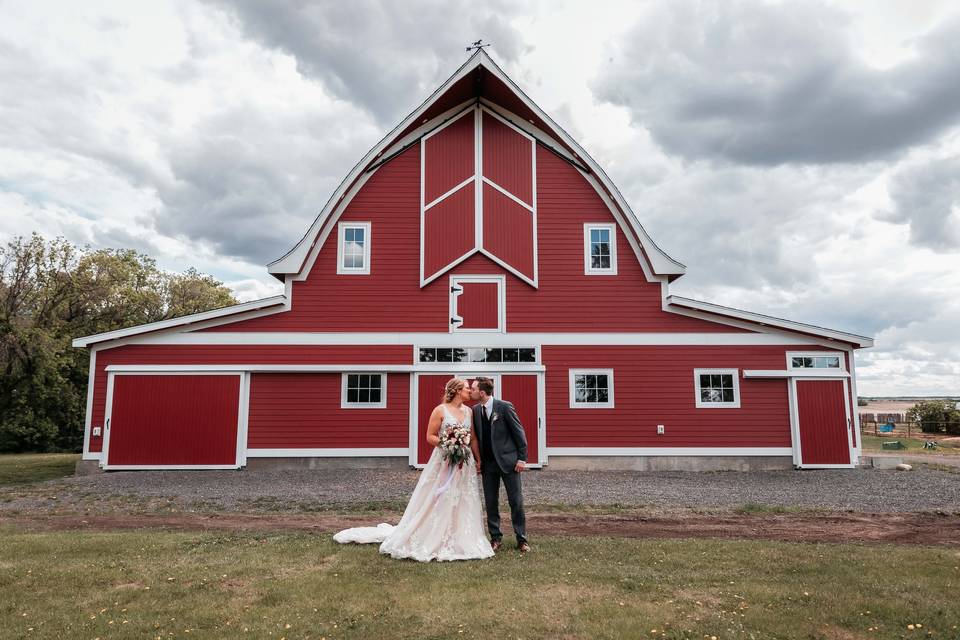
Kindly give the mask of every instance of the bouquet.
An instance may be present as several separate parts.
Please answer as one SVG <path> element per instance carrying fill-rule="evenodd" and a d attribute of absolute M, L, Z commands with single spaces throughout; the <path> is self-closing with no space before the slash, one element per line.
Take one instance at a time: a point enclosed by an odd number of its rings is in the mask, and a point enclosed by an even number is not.
<path fill-rule="evenodd" d="M 470 444 L 471 438 L 471 433 L 469 429 L 461 425 L 451 425 L 440 430 L 439 437 L 440 439 L 439 446 L 444 459 L 448 462 L 450 466 L 457 465 L 462 468 L 463 463 L 470 458 L 471 454 Z"/>

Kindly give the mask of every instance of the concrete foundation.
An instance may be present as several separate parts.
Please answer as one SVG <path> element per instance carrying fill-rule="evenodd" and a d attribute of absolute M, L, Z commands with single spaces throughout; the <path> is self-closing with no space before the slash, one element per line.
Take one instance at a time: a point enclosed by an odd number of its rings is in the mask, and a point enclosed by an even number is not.
<path fill-rule="evenodd" d="M 550 456 L 546 470 L 553 471 L 572 470 L 605 471 L 748 471 L 793 469 L 793 462 L 791 456 Z"/>
<path fill-rule="evenodd" d="M 860 466 L 865 467 L 871 467 L 877 469 L 886 469 L 884 470 L 896 469 L 899 464 L 903 463 L 903 458 L 899 456 L 863 456 L 860 461 Z"/>
<path fill-rule="evenodd" d="M 76 463 L 74 476 L 85 476 L 105 473 L 99 466 L 99 460 L 81 460 Z"/>
<path fill-rule="evenodd" d="M 288 470 L 362 468 L 387 469 L 408 469 L 410 465 L 407 457 L 285 457 L 281 458 L 248 458 L 246 468 L 252 470 Z"/>

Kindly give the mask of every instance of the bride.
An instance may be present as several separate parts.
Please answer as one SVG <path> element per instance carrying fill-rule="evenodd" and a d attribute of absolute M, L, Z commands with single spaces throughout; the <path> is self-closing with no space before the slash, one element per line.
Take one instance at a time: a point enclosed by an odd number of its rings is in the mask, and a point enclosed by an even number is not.
<path fill-rule="evenodd" d="M 488 558 L 495 554 L 483 530 L 478 474 L 480 470 L 480 454 L 475 431 L 472 425 L 472 410 L 464 405 L 464 401 L 470 399 L 470 390 L 465 380 L 455 377 L 447 382 L 442 403 L 433 410 L 427 426 L 427 441 L 434 449 L 421 475 L 400 521 L 396 526 L 384 523 L 376 527 L 357 527 L 343 530 L 333 536 L 338 543 L 380 543 L 379 552 L 396 558 L 409 558 L 423 562 Z M 460 466 L 447 464 L 438 446 L 440 430 L 452 426 L 465 426 L 471 430 L 470 445 L 472 456 Z"/>

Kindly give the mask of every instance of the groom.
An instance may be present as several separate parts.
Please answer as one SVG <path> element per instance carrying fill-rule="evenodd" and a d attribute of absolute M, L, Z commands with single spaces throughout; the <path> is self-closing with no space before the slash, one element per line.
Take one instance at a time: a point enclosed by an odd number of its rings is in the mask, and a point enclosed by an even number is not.
<path fill-rule="evenodd" d="M 493 379 L 478 376 L 472 384 L 471 397 L 477 401 L 473 408 L 473 416 L 481 451 L 480 462 L 488 526 L 493 550 L 498 551 L 502 544 L 502 533 L 500 528 L 499 497 L 501 480 L 505 486 L 511 511 L 511 521 L 520 551 L 524 553 L 530 550 L 525 534 L 525 517 L 520 474 L 526 470 L 527 444 L 524 431 L 513 404 L 495 398 Z"/>

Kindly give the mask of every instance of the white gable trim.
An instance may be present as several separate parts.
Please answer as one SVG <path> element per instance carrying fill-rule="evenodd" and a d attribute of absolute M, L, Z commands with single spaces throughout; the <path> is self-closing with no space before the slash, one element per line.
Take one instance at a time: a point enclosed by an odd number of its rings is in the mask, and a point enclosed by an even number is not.
<path fill-rule="evenodd" d="M 309 271 L 318 249 L 326 240 L 330 228 L 324 226 L 331 214 L 338 218 L 343 209 L 373 172 L 361 174 L 375 159 L 383 156 L 389 145 L 392 154 L 404 146 L 396 142 L 391 145 L 393 135 L 414 123 L 448 88 L 481 65 L 512 89 L 516 96 L 545 122 L 549 123 L 563 143 L 575 150 L 577 157 L 572 159 L 582 161 L 607 189 L 599 189 L 595 180 L 590 182 L 603 198 L 605 190 L 610 193 L 621 211 L 626 213 L 630 225 L 638 237 L 651 271 L 658 276 L 680 276 L 686 271 L 684 266 L 664 253 L 650 238 L 617 189 L 595 161 L 558 125 L 523 93 L 483 51 L 478 51 L 422 104 L 373 148 L 351 171 L 331 197 L 306 234 L 292 250 L 268 266 L 268 271 L 273 274 L 295 274 L 295 280 L 303 280 Z M 454 114 L 471 100 L 444 112 L 444 117 Z M 417 139 L 416 130 L 404 138 L 404 144 Z M 519 118 L 511 124 L 518 129 L 527 129 Z M 561 148 L 556 150 L 569 158 L 569 154 Z"/>

